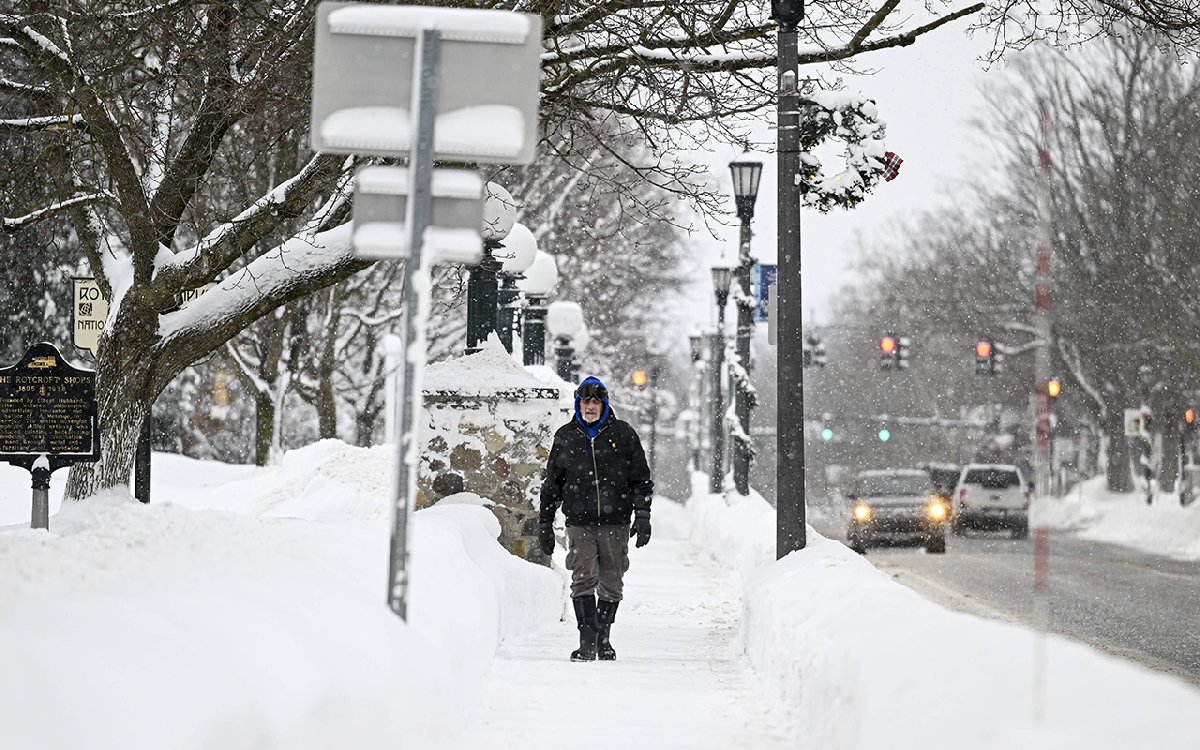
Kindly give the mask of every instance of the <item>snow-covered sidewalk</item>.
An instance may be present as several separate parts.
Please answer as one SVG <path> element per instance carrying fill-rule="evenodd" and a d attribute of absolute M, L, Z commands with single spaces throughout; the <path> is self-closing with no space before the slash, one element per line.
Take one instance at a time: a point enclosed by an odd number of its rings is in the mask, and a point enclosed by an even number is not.
<path fill-rule="evenodd" d="M 619 657 L 615 662 L 571 663 L 567 656 L 579 643 L 571 611 L 561 623 L 503 644 L 484 681 L 481 712 L 466 732 L 460 747 L 505 749 L 564 743 L 574 750 L 625 748 L 796 748 L 804 746 L 771 711 L 737 640 L 742 601 L 734 579 L 684 539 L 659 538 L 657 529 L 650 545 L 631 550 L 632 562 L 612 638 Z"/>

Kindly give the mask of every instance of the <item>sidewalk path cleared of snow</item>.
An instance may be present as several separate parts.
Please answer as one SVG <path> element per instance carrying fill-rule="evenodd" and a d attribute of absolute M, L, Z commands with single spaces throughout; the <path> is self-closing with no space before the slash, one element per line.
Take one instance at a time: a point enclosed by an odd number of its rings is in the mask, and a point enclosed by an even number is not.
<path fill-rule="evenodd" d="M 503 644 L 483 683 L 483 709 L 466 731 L 459 747 L 504 750 L 528 747 L 568 747 L 574 750 L 740 748 L 800 748 L 801 741 L 771 707 L 779 705 L 762 693 L 737 639 L 742 601 L 732 577 L 696 551 L 689 541 L 655 537 L 647 547 L 631 550 L 631 568 L 626 577 L 625 596 L 611 634 L 618 657 L 616 662 L 570 663 L 568 656 L 579 645 L 573 612 L 568 612 L 564 622 Z"/>

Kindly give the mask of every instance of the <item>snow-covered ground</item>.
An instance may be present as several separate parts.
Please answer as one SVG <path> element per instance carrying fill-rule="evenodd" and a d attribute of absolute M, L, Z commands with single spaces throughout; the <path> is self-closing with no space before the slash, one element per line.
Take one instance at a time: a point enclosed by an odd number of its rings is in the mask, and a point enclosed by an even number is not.
<path fill-rule="evenodd" d="M 1058 638 L 944 609 L 880 574 L 863 558 L 811 531 L 807 550 L 774 563 L 774 513 L 759 497 L 726 500 L 699 492 L 683 507 L 658 498 L 652 544 L 636 550 L 613 637 L 619 661 L 576 665 L 565 660 L 575 641 L 562 574 L 509 557 L 494 541 L 499 527 L 473 495 L 414 514 L 411 623 L 403 624 L 384 606 L 392 452 L 325 441 L 288 454 L 281 465 L 259 469 L 154 454 L 153 504 L 143 507 L 121 492 L 58 509 L 65 470 L 53 476 L 51 532 L 28 530 L 29 473 L 0 464 L 0 546 L 0 747 L 49 749 L 278 748 L 513 748 L 537 745 L 644 748 L 1013 748 L 1195 748 L 1200 692 L 1182 682 Z M 1109 497 L 1089 485 L 1080 497 L 1045 509 L 1043 519 L 1088 535 L 1194 558 L 1199 506 L 1180 509 L 1176 500 L 1147 507 L 1134 496 Z"/>

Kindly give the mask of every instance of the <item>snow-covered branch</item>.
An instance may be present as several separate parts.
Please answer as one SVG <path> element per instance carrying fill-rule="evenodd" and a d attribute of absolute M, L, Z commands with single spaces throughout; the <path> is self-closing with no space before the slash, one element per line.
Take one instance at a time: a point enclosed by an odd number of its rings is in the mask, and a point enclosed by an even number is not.
<path fill-rule="evenodd" d="M 0 219 L 0 226 L 7 231 L 13 231 L 23 228 L 81 205 L 90 204 L 103 201 L 114 201 L 115 197 L 111 193 L 103 192 L 76 195 L 18 217 Z"/>

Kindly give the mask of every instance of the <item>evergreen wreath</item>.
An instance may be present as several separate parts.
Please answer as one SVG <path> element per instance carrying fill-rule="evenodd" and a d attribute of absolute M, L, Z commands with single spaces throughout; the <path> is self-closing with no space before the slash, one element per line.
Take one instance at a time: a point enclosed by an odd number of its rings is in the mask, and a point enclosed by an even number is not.
<path fill-rule="evenodd" d="M 799 132 L 801 152 L 798 178 L 803 204 L 825 213 L 836 207 L 853 208 L 864 200 L 884 173 L 885 146 L 884 142 L 885 126 L 878 118 L 878 110 L 873 100 L 853 97 L 837 92 L 818 92 L 802 101 Z M 820 160 L 812 151 L 830 137 L 844 142 L 845 171 L 825 177 Z"/>

